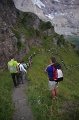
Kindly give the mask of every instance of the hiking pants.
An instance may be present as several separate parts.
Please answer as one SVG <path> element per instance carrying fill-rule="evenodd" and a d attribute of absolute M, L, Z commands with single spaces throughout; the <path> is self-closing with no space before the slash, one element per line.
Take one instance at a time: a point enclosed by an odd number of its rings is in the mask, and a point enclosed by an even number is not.
<path fill-rule="evenodd" d="M 15 87 L 19 85 L 19 80 L 18 73 L 11 73 L 11 78 L 12 76 L 13 82 Z"/>
<path fill-rule="evenodd" d="M 24 71 L 20 71 L 21 81 L 23 83 L 25 79 L 25 72 Z"/>

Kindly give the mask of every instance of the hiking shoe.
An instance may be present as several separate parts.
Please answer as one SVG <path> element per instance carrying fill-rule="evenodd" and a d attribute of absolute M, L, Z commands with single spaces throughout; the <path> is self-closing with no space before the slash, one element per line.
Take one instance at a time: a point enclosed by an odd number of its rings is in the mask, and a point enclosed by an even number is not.
<path fill-rule="evenodd" d="M 55 96 L 54 98 L 51 99 L 55 100 Z"/>
<path fill-rule="evenodd" d="M 56 101 L 58 98 L 56 95 L 55 97 Z"/>
<path fill-rule="evenodd" d="M 49 97 L 53 100 L 55 100 L 55 96 L 54 98 L 51 96 Z"/>

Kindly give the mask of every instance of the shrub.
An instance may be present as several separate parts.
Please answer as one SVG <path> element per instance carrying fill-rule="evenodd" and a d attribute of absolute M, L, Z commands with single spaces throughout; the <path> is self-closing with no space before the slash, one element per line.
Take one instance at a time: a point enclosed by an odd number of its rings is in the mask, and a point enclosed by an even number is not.
<path fill-rule="evenodd" d="M 50 29 L 52 26 L 51 22 L 48 21 L 48 22 L 42 24 L 41 26 L 41 30 L 43 30 Z"/>
<path fill-rule="evenodd" d="M 50 29 L 52 26 L 51 22 L 49 21 L 47 22 L 46 23 L 46 28 Z"/>
<path fill-rule="evenodd" d="M 62 42 L 63 46 L 65 44 L 65 40 L 63 35 L 60 35 L 58 38 L 57 44 L 60 45 Z"/>
<path fill-rule="evenodd" d="M 76 50 L 76 52 L 79 56 L 79 50 Z"/>
<path fill-rule="evenodd" d="M 17 30 L 13 29 L 12 30 L 18 40 L 20 38 L 20 34 Z"/>
<path fill-rule="evenodd" d="M 76 46 L 76 45 L 72 43 L 71 44 L 71 45 L 74 49 Z"/>
<path fill-rule="evenodd" d="M 18 40 L 17 43 L 18 50 L 22 49 L 21 48 L 22 46 L 23 48 L 24 44 L 21 40 Z"/>

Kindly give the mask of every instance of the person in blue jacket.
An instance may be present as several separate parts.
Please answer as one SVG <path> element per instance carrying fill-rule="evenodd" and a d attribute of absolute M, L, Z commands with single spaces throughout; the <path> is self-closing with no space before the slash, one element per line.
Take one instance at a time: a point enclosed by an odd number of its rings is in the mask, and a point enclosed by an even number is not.
<path fill-rule="evenodd" d="M 50 64 L 46 67 L 45 72 L 49 73 L 48 74 L 49 82 L 49 88 L 51 92 L 52 96 L 53 99 L 57 99 L 58 97 L 58 84 L 59 83 L 55 82 L 55 80 L 52 80 L 52 77 L 54 73 L 53 70 L 52 66 L 54 66 L 52 65 L 56 63 L 56 61 L 55 57 L 51 57 L 50 60 Z"/>

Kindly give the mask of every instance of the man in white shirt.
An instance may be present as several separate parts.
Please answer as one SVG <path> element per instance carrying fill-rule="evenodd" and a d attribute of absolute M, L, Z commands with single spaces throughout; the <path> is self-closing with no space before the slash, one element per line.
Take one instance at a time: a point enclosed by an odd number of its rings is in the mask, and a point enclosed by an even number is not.
<path fill-rule="evenodd" d="M 21 81 L 20 81 L 23 85 L 25 77 L 25 72 L 27 74 L 26 68 L 25 70 L 23 66 L 23 61 L 22 61 L 19 66 L 20 74 Z"/>

